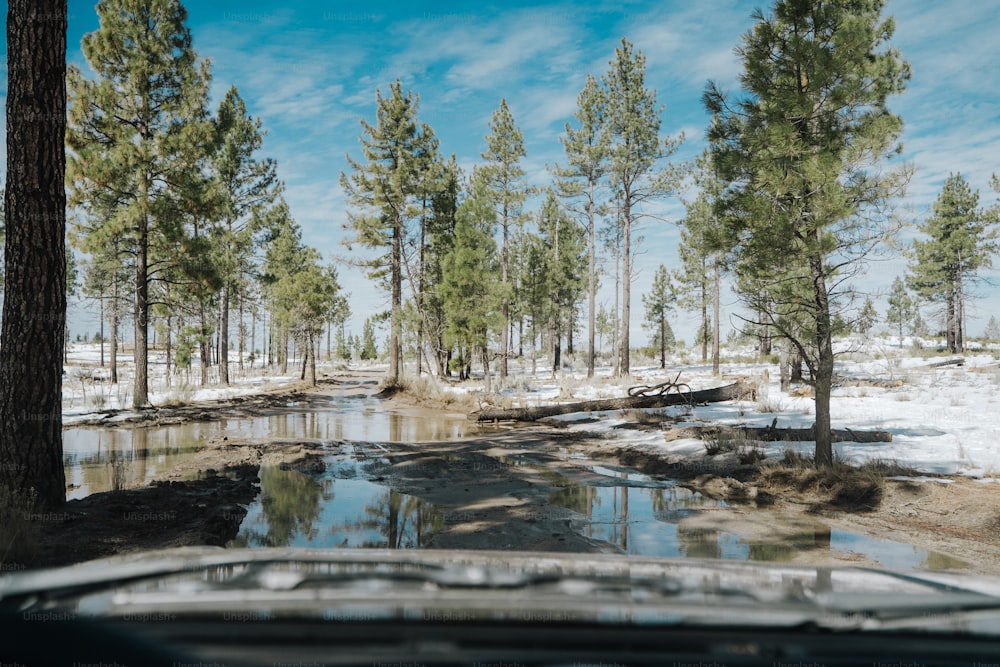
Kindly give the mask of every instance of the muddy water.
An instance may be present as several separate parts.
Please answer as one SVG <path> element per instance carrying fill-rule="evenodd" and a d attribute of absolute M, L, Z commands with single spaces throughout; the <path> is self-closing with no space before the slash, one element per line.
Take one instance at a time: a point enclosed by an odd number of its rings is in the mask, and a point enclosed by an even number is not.
<path fill-rule="evenodd" d="M 412 409 L 396 409 L 374 400 L 341 400 L 334 409 L 305 412 L 291 404 L 286 413 L 260 417 L 142 428 L 77 428 L 64 431 L 67 480 L 75 486 L 67 496 L 74 498 L 120 486 L 138 485 L 161 476 L 215 438 L 303 438 L 327 443 L 358 442 L 357 450 L 330 447 L 326 471 L 319 476 L 267 467 L 260 469 L 261 492 L 249 508 L 233 546 L 273 546 L 419 548 L 430 545 L 435 535 L 464 514 L 453 505 L 439 505 L 394 489 L 386 473 L 390 448 L 381 443 L 447 442 L 471 435 L 480 430 L 461 416 L 443 416 Z M 832 559 L 834 554 L 856 554 L 890 568 L 960 569 L 965 563 L 903 543 L 834 529 L 818 521 L 775 531 L 773 539 L 748 539 L 732 532 L 692 525 L 684 519 L 723 508 L 724 504 L 675 485 L 672 481 L 581 458 L 557 455 L 566 465 L 554 469 L 532 453 L 512 453 L 496 458 L 496 470 L 538 469 L 544 482 L 535 492 L 540 501 L 567 514 L 571 519 L 561 527 L 607 545 L 607 550 L 650 556 L 699 557 L 760 561 L 792 561 L 807 553 Z M 479 459 L 467 460 L 461 455 L 446 457 L 453 472 L 492 469 Z M 447 467 L 433 482 L 438 489 L 450 486 Z"/>
<path fill-rule="evenodd" d="M 333 410 L 304 411 L 293 403 L 286 407 L 287 411 L 263 417 L 187 423 L 155 427 L 95 428 L 87 427 L 64 429 L 64 460 L 68 486 L 67 499 L 82 498 L 92 493 L 139 485 L 159 477 L 204 447 L 211 440 L 227 436 L 230 440 L 268 438 L 298 438 L 325 441 L 346 441 L 416 442 L 455 439 L 481 430 L 460 415 L 449 416 L 415 409 L 389 409 L 374 399 L 342 399 Z"/>

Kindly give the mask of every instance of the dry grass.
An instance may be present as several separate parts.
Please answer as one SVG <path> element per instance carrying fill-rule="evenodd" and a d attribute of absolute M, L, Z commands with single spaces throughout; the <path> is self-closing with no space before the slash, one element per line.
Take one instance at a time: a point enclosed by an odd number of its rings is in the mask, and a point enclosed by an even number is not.
<path fill-rule="evenodd" d="M 827 507 L 855 511 L 868 511 L 877 509 L 885 493 L 885 477 L 904 476 L 916 475 L 917 471 L 890 460 L 873 460 L 859 466 L 853 466 L 841 461 L 835 461 L 833 465 L 817 467 L 812 459 L 788 449 L 780 463 L 759 468 L 759 479 L 764 485 L 814 497 L 817 508 Z"/>
<path fill-rule="evenodd" d="M 439 381 L 430 376 L 422 375 L 418 377 L 405 377 L 395 383 L 385 382 L 380 388 L 379 393 L 385 396 L 390 396 L 397 393 L 404 393 L 412 400 L 422 405 L 453 410 L 469 412 L 479 409 L 479 402 L 474 395 L 467 393 L 460 394 L 449 391 L 442 386 Z"/>
<path fill-rule="evenodd" d="M 675 420 L 668 410 L 664 409 L 653 410 L 635 409 L 630 409 L 619 412 L 622 418 L 630 422 L 642 425 L 661 425 L 665 422 L 673 422 Z"/>
<path fill-rule="evenodd" d="M 712 456 L 731 452 L 735 454 L 739 463 L 746 465 L 753 464 L 763 460 L 766 456 L 765 451 L 760 442 L 748 438 L 744 430 L 738 429 L 719 428 L 705 444 L 706 454 Z"/>

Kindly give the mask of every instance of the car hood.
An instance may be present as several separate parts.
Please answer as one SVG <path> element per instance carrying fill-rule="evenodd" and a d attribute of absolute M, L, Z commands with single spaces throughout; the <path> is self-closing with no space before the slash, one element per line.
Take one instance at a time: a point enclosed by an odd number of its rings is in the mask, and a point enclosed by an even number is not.
<path fill-rule="evenodd" d="M 856 567 L 835 568 L 608 555 L 438 550 L 407 551 L 358 549 L 324 550 L 291 548 L 226 549 L 208 547 L 168 549 L 93 561 L 56 569 L 21 572 L 0 576 L 0 608 L 25 614 L 64 614 L 112 618 L 244 613 L 249 618 L 402 619 L 550 621 L 637 624 L 799 627 L 806 625 L 836 630 L 913 628 L 1000 636 L 1000 578 L 957 573 L 903 572 Z"/>

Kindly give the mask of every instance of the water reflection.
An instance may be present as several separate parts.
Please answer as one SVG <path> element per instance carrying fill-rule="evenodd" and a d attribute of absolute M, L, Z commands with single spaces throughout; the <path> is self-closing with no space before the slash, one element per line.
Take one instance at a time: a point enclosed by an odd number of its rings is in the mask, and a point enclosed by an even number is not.
<path fill-rule="evenodd" d="M 699 550 L 704 542 L 690 532 L 682 539 L 678 534 L 676 520 L 701 508 L 720 506 L 723 502 L 708 499 L 695 492 L 664 482 L 658 487 L 648 487 L 648 478 L 637 480 L 645 483 L 640 487 L 629 486 L 629 473 L 617 471 L 616 475 L 623 485 L 594 487 L 579 484 L 563 478 L 558 488 L 548 496 L 550 503 L 573 510 L 587 519 L 579 529 L 588 537 L 612 543 L 626 553 L 649 555 L 682 556 L 696 543 Z"/>
<path fill-rule="evenodd" d="M 260 546 L 287 546 L 295 535 L 300 535 L 310 538 L 317 534 L 316 523 L 320 515 L 320 503 L 324 496 L 324 485 L 312 478 L 297 471 L 268 467 L 260 470 L 261 489 L 260 500 L 266 531 L 261 535 L 255 537 L 255 543 Z"/>
<path fill-rule="evenodd" d="M 855 553 L 892 568 L 960 569 L 969 566 L 963 561 L 907 544 L 861 534 L 837 530 L 819 522 L 782 527 L 769 539 L 752 539 L 710 528 L 682 525 L 682 519 L 703 510 L 724 505 L 722 501 L 707 499 L 694 492 L 662 482 L 659 488 L 649 488 L 649 478 L 632 479 L 630 473 L 619 470 L 614 472 L 621 485 L 593 487 L 574 482 L 564 477 L 549 480 L 558 488 L 549 495 L 549 502 L 572 510 L 582 516 L 576 528 L 586 536 L 613 544 L 626 553 L 653 556 L 705 558 L 776 562 L 788 562 L 808 551 Z M 638 480 L 643 486 L 633 486 Z"/>
<path fill-rule="evenodd" d="M 261 495 L 251 506 L 231 546 L 294 546 L 313 547 L 416 548 L 425 546 L 430 537 L 444 526 L 443 514 L 430 503 L 363 479 L 339 478 L 326 478 L 319 480 L 296 471 L 264 468 L 261 472 Z"/>
<path fill-rule="evenodd" d="M 371 401 L 359 399 L 342 399 L 332 408 L 304 411 L 293 405 L 287 413 L 242 419 L 222 419 L 212 422 L 195 422 L 155 427 L 68 428 L 64 432 L 64 461 L 69 489 L 67 499 L 81 498 L 92 493 L 112 490 L 119 483 L 129 486 L 140 486 L 182 464 L 214 439 L 291 439 L 414 442 L 456 439 L 481 430 L 479 426 L 459 415 L 443 415 L 416 410 L 396 411 Z"/>

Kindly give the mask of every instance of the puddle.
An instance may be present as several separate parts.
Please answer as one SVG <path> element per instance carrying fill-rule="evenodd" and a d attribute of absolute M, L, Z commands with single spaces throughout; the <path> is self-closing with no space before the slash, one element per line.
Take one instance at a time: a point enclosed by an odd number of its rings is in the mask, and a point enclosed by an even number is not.
<path fill-rule="evenodd" d="M 768 562 L 792 561 L 804 551 L 821 550 L 860 554 L 887 567 L 901 569 L 962 569 L 969 564 L 938 552 L 924 550 L 909 544 L 831 528 L 818 522 L 805 531 L 798 525 L 794 531 L 777 531 L 774 541 L 747 539 L 735 534 L 717 530 L 682 525 L 681 520 L 705 509 L 725 506 L 724 502 L 706 498 L 695 492 L 622 468 L 604 465 L 593 465 L 588 468 L 598 474 L 612 478 L 617 484 L 613 486 L 592 486 L 573 482 L 565 478 L 557 484 L 559 488 L 548 496 L 552 504 L 571 509 L 581 517 L 573 523 L 575 529 L 590 538 L 608 542 L 628 554 L 651 556 L 708 558 Z"/>
<path fill-rule="evenodd" d="M 323 548 L 418 548 L 424 546 L 431 536 L 444 526 L 444 515 L 432 504 L 365 479 L 363 465 L 353 458 L 335 457 L 320 480 L 290 469 L 261 468 L 261 494 L 250 506 L 231 547 L 261 547 L 284 546 Z"/>
<path fill-rule="evenodd" d="M 300 438 L 329 441 L 338 440 L 398 442 L 452 440 L 483 431 L 481 427 L 459 415 L 450 416 L 410 409 L 394 410 L 366 399 L 341 399 L 335 408 L 241 419 L 224 419 L 213 422 L 195 422 L 155 427 L 69 428 L 62 433 L 67 484 L 72 485 L 67 494 L 69 500 L 117 488 L 142 485 L 178 465 L 198 451 L 206 441 L 225 436 L 231 440 L 258 438 Z"/>

